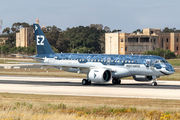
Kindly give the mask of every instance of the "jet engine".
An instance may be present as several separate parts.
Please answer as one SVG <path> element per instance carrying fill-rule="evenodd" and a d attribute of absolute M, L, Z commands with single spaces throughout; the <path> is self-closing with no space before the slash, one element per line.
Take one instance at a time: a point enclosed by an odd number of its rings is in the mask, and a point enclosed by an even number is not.
<path fill-rule="evenodd" d="M 133 78 L 134 80 L 139 81 L 152 81 L 153 79 L 153 77 L 152 76 L 138 75 L 134 75 Z"/>
<path fill-rule="evenodd" d="M 94 69 L 90 70 L 90 71 L 88 75 L 88 79 L 94 82 L 109 82 L 111 80 L 112 76 L 112 74 L 110 70 L 104 69 Z"/>

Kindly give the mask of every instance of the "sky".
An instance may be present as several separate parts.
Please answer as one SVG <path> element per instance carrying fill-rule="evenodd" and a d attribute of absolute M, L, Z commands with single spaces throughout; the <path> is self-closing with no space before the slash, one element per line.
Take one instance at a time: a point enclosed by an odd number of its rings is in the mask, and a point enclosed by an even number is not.
<path fill-rule="evenodd" d="M 150 28 L 159 28 L 163 29 L 166 27 L 180 29 L 180 0 L 110 0 L 51 0 L 0 0 L 0 18 L 3 22 L 2 25 L 2 30 L 7 27 L 11 27 L 13 23 L 18 22 L 26 22 L 30 24 L 36 23 L 35 22 L 38 17 L 41 26 L 45 25 L 46 26 L 52 26 L 54 25 L 64 30 L 69 27 L 69 28 L 81 26 L 88 26 L 91 24 L 101 24 L 104 26 L 108 26 L 112 30 L 116 29 L 120 29 L 124 32 L 130 33 L 137 29 Z"/>

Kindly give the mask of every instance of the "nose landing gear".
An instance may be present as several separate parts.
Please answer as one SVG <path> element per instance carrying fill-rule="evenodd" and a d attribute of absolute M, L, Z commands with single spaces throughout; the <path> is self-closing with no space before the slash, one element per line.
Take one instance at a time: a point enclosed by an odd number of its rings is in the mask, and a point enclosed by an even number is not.
<path fill-rule="evenodd" d="M 156 83 L 157 79 L 155 78 L 153 78 L 153 81 L 151 85 L 153 86 L 157 86 L 157 81 Z"/>

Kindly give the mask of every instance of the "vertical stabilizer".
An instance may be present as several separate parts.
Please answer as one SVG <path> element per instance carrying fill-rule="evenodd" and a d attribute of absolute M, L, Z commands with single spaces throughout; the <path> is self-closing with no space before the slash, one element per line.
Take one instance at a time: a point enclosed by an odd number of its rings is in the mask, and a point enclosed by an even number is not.
<path fill-rule="evenodd" d="M 34 29 L 34 33 L 35 37 L 37 50 L 37 54 L 50 54 L 54 53 L 50 45 L 43 32 L 40 26 L 38 25 L 40 24 L 33 24 Z"/>

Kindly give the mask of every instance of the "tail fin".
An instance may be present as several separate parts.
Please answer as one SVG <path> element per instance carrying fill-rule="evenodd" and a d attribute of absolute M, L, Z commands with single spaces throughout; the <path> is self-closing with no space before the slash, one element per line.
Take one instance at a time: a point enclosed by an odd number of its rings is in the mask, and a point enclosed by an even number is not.
<path fill-rule="evenodd" d="M 38 25 L 40 24 L 33 24 L 34 30 L 35 34 L 34 32 L 35 37 L 37 50 L 37 54 L 50 54 L 54 53 L 54 52 L 51 47 L 42 30 L 40 26 Z"/>

